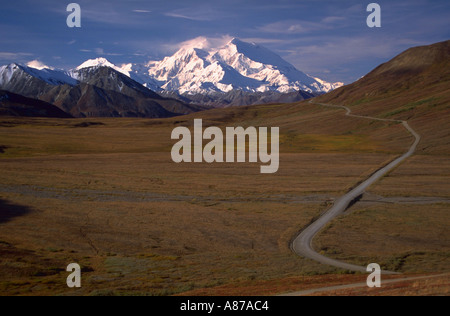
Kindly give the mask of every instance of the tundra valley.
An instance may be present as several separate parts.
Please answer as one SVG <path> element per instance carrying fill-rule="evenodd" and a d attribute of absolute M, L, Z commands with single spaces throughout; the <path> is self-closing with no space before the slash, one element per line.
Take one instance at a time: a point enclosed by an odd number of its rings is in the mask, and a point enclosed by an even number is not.
<path fill-rule="evenodd" d="M 169 57 L 147 70 L 153 77 L 139 77 L 139 72 L 127 71 L 101 58 L 67 72 L 10 64 L 0 68 L 0 291 L 4 295 L 275 295 L 298 292 L 322 295 L 448 295 L 450 256 L 450 106 L 450 41 L 409 49 L 350 85 L 332 84 L 305 75 L 261 47 L 234 39 L 220 50 L 206 53 L 198 48 L 182 52 L 185 72 L 178 68 L 179 79 L 169 78 L 167 65 L 178 56 Z M 382 276 L 387 282 L 382 288 L 352 287 L 339 289 L 339 285 L 365 283 L 366 274 L 318 262 L 293 251 L 292 244 L 296 237 L 328 211 L 340 198 L 409 150 L 420 137 L 413 154 L 373 184 L 341 214 L 326 224 L 312 240 L 313 250 L 327 258 L 363 267 L 376 261 L 384 270 L 400 273 Z M 232 144 L 225 151 L 209 148 L 210 160 L 194 144 L 195 121 L 201 119 L 202 129 L 217 127 L 215 137 L 225 142 L 227 128 L 232 127 L 254 132 L 254 142 Z M 249 62 L 257 51 L 263 62 L 277 63 L 282 75 L 289 79 L 278 91 L 256 71 L 251 77 L 241 75 L 224 61 L 231 51 L 239 57 L 234 61 Z M 224 72 L 249 89 L 229 99 L 231 82 L 211 80 L 214 92 L 200 97 L 206 86 L 189 75 L 189 59 L 196 65 L 209 65 L 211 71 Z M 74 262 L 81 266 L 82 288 L 70 288 L 66 286 L 67 265 Z M 249 150 L 250 159 L 241 156 L 239 162 L 233 163 L 235 146 Z M 189 140 L 182 147 L 183 156 L 176 146 L 182 132 Z M 155 87 L 172 87 L 177 84 L 177 92 L 163 92 Z M 189 86 L 200 94 L 182 95 Z M 418 138 L 407 130 L 402 122 L 407 122 Z M 331 292 L 313 290 L 335 286 Z M 261 172 L 265 166 L 276 172 Z M 246 103 L 242 106 L 231 106 L 233 102 Z"/>

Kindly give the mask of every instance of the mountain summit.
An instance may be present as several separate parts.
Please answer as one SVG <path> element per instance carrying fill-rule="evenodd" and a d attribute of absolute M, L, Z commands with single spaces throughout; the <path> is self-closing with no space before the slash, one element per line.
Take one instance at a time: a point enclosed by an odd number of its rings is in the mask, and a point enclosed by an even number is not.
<path fill-rule="evenodd" d="M 328 83 L 308 75 L 298 70 L 292 65 L 270 50 L 254 43 L 248 43 L 235 38 L 225 45 L 217 49 L 208 49 L 203 41 L 198 41 L 198 45 L 192 42 L 188 45 L 179 49 L 174 55 L 165 58 L 161 61 L 151 62 L 147 65 L 149 77 L 161 83 L 161 88 L 170 91 L 176 91 L 181 94 L 203 94 L 213 92 L 229 92 L 233 90 L 240 90 L 250 92 L 261 92 L 276 91 L 282 93 L 292 92 L 301 90 L 312 93 L 321 93 L 328 92 L 343 85 L 342 83 Z"/>

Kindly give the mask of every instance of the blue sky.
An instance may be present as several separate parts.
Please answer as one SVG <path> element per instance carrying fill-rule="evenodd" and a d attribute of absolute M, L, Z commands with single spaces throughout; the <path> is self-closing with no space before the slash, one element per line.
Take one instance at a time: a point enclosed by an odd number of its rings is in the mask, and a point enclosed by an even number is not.
<path fill-rule="evenodd" d="M 392 0 L 388 1 L 324 0 L 144 0 L 66 0 L 13 0 L 0 3 L 0 64 L 15 62 L 25 63 L 34 60 L 59 68 L 73 68 L 88 59 L 102 56 L 117 64 L 155 60 L 174 53 L 182 42 L 201 36 L 215 39 L 216 44 L 233 37 L 258 43 L 276 52 L 299 69 L 307 73 L 329 81 L 342 81 L 350 83 L 409 47 L 429 44 L 450 39 L 450 0 Z M 380 3 L 382 11 L 382 28 L 369 29 L 366 24 L 366 6 L 372 2 Z M 66 7 L 71 1 L 80 4 L 82 11 L 82 27 L 78 29 L 68 28 L 66 24 Z"/>

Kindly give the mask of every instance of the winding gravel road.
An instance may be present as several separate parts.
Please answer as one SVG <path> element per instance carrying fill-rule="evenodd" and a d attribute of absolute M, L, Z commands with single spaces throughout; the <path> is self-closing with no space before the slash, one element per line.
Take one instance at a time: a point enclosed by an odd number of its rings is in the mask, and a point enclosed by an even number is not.
<path fill-rule="evenodd" d="M 316 221 L 301 232 L 292 243 L 291 247 L 294 252 L 299 255 L 314 260 L 323 264 L 329 265 L 351 271 L 366 272 L 366 267 L 359 266 L 343 262 L 326 257 L 316 252 L 313 248 L 312 242 L 314 238 L 319 232 L 323 228 L 336 217 L 344 213 L 351 203 L 364 194 L 367 188 L 376 182 L 408 158 L 413 155 L 421 139 L 420 135 L 413 130 L 406 121 L 383 119 L 357 115 L 353 115 L 351 111 L 348 107 L 335 105 L 331 105 L 319 103 L 314 103 L 310 101 L 310 103 L 328 107 L 342 108 L 347 111 L 346 115 L 357 118 L 400 123 L 414 136 L 415 141 L 408 151 L 404 154 L 376 172 L 366 180 L 351 191 L 340 198 L 336 202 L 325 214 Z M 383 274 L 395 274 L 395 272 L 383 271 Z"/>

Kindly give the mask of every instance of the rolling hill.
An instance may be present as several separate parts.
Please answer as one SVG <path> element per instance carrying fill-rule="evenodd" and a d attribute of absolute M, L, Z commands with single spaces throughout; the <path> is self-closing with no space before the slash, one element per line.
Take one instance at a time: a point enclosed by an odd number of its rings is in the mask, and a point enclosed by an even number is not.
<path fill-rule="evenodd" d="M 63 118 L 71 118 L 72 116 L 63 111 L 57 107 L 53 105 L 43 101 L 24 97 L 23 96 L 6 91 L 0 90 L 0 116 L 13 116 L 36 117 Z"/>
<path fill-rule="evenodd" d="M 374 116 L 391 119 L 406 120 L 424 137 L 419 147 L 419 153 L 449 153 L 450 135 L 450 125 L 448 121 L 450 114 L 450 40 L 432 45 L 411 48 L 386 63 L 381 65 L 360 80 L 354 83 L 331 92 L 317 98 L 317 102 L 344 105 L 350 107 L 355 114 Z"/>

